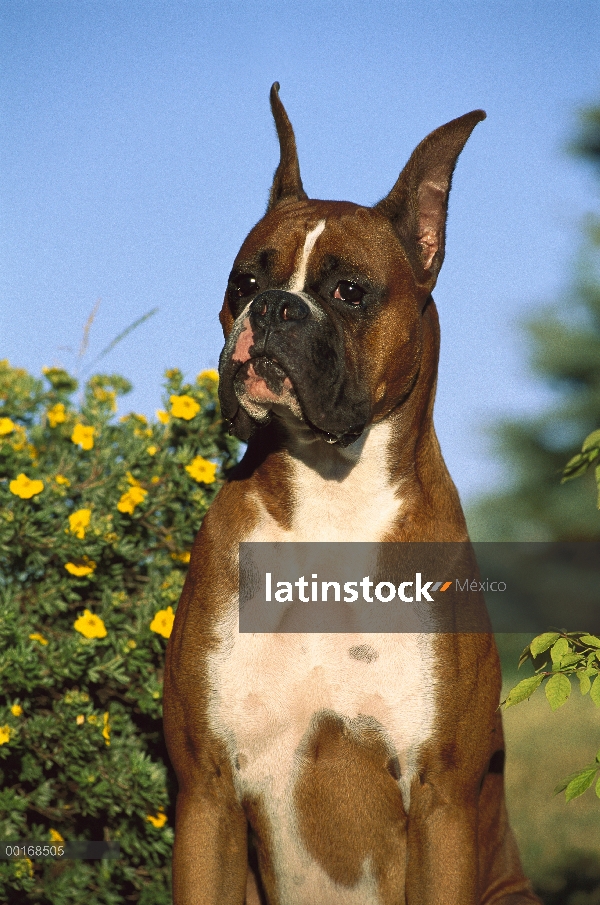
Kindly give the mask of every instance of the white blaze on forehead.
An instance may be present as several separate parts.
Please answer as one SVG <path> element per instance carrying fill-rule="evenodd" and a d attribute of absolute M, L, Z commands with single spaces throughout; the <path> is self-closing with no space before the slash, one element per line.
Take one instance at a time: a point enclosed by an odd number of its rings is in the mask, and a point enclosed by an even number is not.
<path fill-rule="evenodd" d="M 288 292 L 302 292 L 305 283 L 308 260 L 317 239 L 324 230 L 326 221 L 324 219 L 319 221 L 317 225 L 306 236 L 300 260 L 294 273 L 291 278 Z"/>

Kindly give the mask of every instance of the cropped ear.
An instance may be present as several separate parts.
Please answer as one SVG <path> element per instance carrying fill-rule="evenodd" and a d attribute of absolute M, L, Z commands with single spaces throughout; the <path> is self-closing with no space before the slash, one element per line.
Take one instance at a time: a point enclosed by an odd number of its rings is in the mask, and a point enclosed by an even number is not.
<path fill-rule="evenodd" d="M 294 200 L 302 200 L 307 199 L 301 180 L 294 133 L 288 116 L 278 94 L 280 86 L 277 81 L 271 86 L 270 97 L 271 109 L 274 118 L 280 146 L 280 162 L 275 173 L 270 193 L 267 211 L 271 210 L 279 204 Z"/>
<path fill-rule="evenodd" d="M 445 230 L 449 195 L 453 171 L 459 155 L 476 124 L 487 116 L 483 110 L 475 110 L 452 121 L 432 132 L 417 146 L 390 193 L 376 205 L 375 209 L 389 218 L 407 253 L 418 283 L 431 293 L 444 260 Z"/>

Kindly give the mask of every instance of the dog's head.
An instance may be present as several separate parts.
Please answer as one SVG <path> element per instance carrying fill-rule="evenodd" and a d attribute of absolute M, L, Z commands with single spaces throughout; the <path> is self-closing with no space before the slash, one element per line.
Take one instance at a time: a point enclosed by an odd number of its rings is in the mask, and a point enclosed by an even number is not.
<path fill-rule="evenodd" d="M 235 260 L 220 317 L 226 339 L 220 360 L 220 396 L 223 413 L 237 436 L 244 440 L 275 414 L 306 425 L 329 442 L 345 445 L 357 439 L 368 425 L 383 418 L 409 394 L 420 368 L 422 348 L 422 315 L 443 262 L 446 216 L 452 173 L 458 157 L 473 128 L 486 114 L 476 110 L 435 130 L 418 145 L 390 193 L 372 209 L 351 203 L 309 200 L 301 182 L 294 135 L 275 83 L 271 90 L 271 103 L 282 154 L 272 185 L 267 212 L 246 238 Z"/>

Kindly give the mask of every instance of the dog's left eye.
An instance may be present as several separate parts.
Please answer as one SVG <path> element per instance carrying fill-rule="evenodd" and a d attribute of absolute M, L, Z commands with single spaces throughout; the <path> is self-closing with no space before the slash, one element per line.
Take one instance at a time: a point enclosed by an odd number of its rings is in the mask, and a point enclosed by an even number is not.
<path fill-rule="evenodd" d="M 359 305 L 365 293 L 363 289 L 358 284 L 348 281 L 340 281 L 335 289 L 333 297 L 344 301 L 350 304 L 357 306 Z"/>
<path fill-rule="evenodd" d="M 241 298 L 248 296 L 254 293 L 258 290 L 258 283 L 256 279 L 252 274 L 245 273 L 239 275 L 232 280 L 234 286 L 238 297 Z"/>

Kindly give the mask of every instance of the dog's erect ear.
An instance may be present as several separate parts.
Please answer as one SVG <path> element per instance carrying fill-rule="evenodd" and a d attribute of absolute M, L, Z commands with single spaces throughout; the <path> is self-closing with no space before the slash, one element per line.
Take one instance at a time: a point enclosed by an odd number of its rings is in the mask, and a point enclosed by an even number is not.
<path fill-rule="evenodd" d="M 273 183 L 271 188 L 267 210 L 269 211 L 279 204 L 294 200 L 302 200 L 307 199 L 301 180 L 294 133 L 291 124 L 284 107 L 279 97 L 279 83 L 275 82 L 271 87 L 270 96 L 270 102 L 280 144 L 280 162 L 275 173 Z"/>
<path fill-rule="evenodd" d="M 444 257 L 446 219 L 452 174 L 459 155 L 476 124 L 487 116 L 483 110 L 475 110 L 448 123 L 432 132 L 417 146 L 390 193 L 374 207 L 390 219 L 408 255 L 418 283 L 431 292 L 437 279 Z"/>

